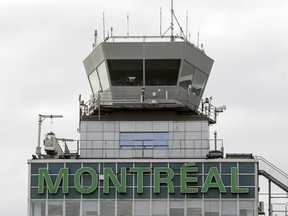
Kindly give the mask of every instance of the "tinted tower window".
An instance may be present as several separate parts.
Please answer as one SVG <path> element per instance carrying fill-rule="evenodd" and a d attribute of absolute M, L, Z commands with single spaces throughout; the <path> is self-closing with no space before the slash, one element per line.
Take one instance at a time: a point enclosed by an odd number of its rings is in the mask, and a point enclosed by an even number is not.
<path fill-rule="evenodd" d="M 167 85 L 177 85 L 177 81 L 179 72 L 180 63 L 180 59 L 169 59 L 161 60 L 157 59 L 159 60 L 145 60 L 145 85 L 150 86 L 155 86 L 162 85 L 160 86 Z"/>
<path fill-rule="evenodd" d="M 112 86 L 139 86 L 143 85 L 143 60 L 107 60 Z"/>

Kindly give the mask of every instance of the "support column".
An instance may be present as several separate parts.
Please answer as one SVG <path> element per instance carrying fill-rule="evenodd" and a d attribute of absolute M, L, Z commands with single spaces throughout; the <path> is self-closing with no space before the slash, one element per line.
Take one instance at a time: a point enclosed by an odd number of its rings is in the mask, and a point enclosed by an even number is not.
<path fill-rule="evenodd" d="M 269 180 L 268 185 L 268 194 L 269 192 L 268 197 L 268 213 L 269 211 L 268 215 L 271 216 L 272 216 L 272 212 L 271 199 L 271 180 Z"/>

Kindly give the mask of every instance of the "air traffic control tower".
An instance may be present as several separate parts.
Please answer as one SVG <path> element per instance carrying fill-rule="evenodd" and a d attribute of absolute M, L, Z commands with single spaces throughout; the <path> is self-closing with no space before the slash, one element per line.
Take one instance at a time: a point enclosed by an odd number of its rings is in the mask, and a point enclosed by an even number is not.
<path fill-rule="evenodd" d="M 184 39 L 147 37 L 110 37 L 96 47 L 83 62 L 92 92 L 90 100 L 86 103 L 80 98 L 80 140 L 68 143 L 72 140 L 57 139 L 54 133 L 46 134 L 44 149 L 47 154 L 42 154 L 39 145 L 33 159 L 28 161 L 29 166 L 28 215 L 33 216 L 144 216 L 254 216 L 264 213 L 262 202 L 259 206 L 259 174 L 264 175 L 269 181 L 274 183 L 287 192 L 288 178 L 284 173 L 279 178 L 279 171 L 264 159 L 255 157 L 249 154 L 224 154 L 223 143 L 216 135 L 210 139 L 209 130 L 210 126 L 216 123 L 217 115 L 226 107 L 214 107 L 209 98 L 201 100 L 214 62 L 205 52 Z M 58 143 L 64 141 L 63 145 Z"/>
<path fill-rule="evenodd" d="M 208 125 L 216 122 L 216 111 L 209 101 L 203 102 L 201 99 L 214 61 L 202 51 L 186 41 L 175 42 L 106 42 L 99 45 L 84 61 L 86 71 L 93 94 L 88 106 L 83 103 L 81 122 L 81 140 L 92 139 L 96 141 L 92 143 L 81 143 L 81 157 L 89 158 L 94 157 L 123 158 L 132 157 L 153 158 L 187 157 L 204 158 L 209 154 L 209 142 L 207 142 L 209 136 Z M 93 128 L 93 134 L 89 129 Z"/>

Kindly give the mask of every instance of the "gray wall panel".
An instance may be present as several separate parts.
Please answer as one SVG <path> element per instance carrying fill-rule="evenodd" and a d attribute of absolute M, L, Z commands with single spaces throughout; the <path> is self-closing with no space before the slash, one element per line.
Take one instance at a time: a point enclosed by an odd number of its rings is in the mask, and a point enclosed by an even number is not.
<path fill-rule="evenodd" d="M 111 42 L 113 43 L 104 43 L 103 46 L 102 44 L 105 55 L 105 58 L 108 59 L 142 59 L 143 57 L 143 43 L 127 43 L 123 42 L 119 43 L 115 43 Z"/>
<path fill-rule="evenodd" d="M 181 59 L 183 56 L 184 43 L 182 42 L 166 43 L 168 42 L 153 42 L 149 43 L 145 43 L 144 50 L 145 55 L 145 59 Z"/>
<path fill-rule="evenodd" d="M 101 44 L 83 61 L 84 65 L 87 75 L 88 75 L 93 71 L 94 71 L 97 66 L 104 60 L 104 55 L 102 47 L 103 44 Z"/>
<path fill-rule="evenodd" d="M 197 48 L 193 47 L 193 45 L 186 43 L 184 58 L 193 65 L 198 68 L 204 72 L 208 75 L 209 75 L 214 61 Z"/>

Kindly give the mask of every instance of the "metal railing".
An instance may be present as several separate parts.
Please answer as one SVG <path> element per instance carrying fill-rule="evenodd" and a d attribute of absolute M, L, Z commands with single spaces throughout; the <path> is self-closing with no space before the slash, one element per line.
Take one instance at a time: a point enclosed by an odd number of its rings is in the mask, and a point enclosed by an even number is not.
<path fill-rule="evenodd" d="M 86 103 L 80 103 L 81 115 L 90 115 L 96 111 L 100 111 L 100 109 L 111 108 L 131 108 L 135 107 L 152 108 L 170 108 L 191 110 L 197 113 L 205 115 L 214 122 L 216 122 L 217 112 L 216 107 L 212 105 L 210 100 L 202 100 L 197 96 L 190 91 L 185 90 L 181 87 L 175 86 L 153 86 L 155 87 L 148 86 L 144 88 L 139 86 L 123 86 L 119 87 L 112 87 L 111 89 L 99 92 Z"/>
<path fill-rule="evenodd" d="M 223 150 L 223 139 L 201 139 L 171 140 L 101 140 L 68 140 L 58 139 L 58 141 L 62 141 L 60 145 L 63 151 L 63 157 L 68 158 L 80 155 L 81 158 L 102 158 L 100 159 L 109 158 L 206 158 L 207 154 L 212 150 Z"/>
<path fill-rule="evenodd" d="M 256 158 L 259 162 L 259 174 L 263 175 L 264 176 L 282 189 L 288 193 L 288 174 L 283 171 L 262 157 L 260 156 L 255 156 L 255 160 Z"/>
<path fill-rule="evenodd" d="M 174 42 L 185 42 L 191 45 L 192 46 L 205 54 L 204 49 L 201 47 L 197 46 L 189 41 L 185 37 L 184 35 L 164 36 L 166 35 L 158 36 L 147 35 L 137 36 L 118 36 L 110 35 L 105 38 L 104 43 L 107 42 L 171 42 L 171 40 Z M 97 46 L 94 47 L 94 48 L 95 49 Z"/>
<path fill-rule="evenodd" d="M 171 36 L 148 36 L 142 35 L 144 36 L 115 36 L 114 35 L 106 37 L 104 42 L 128 42 L 126 41 L 133 42 L 145 42 L 149 41 L 154 42 L 171 42 Z M 174 42 L 181 41 L 179 42 L 188 41 L 182 36 L 175 36 L 177 35 L 173 36 L 173 42 Z M 197 48 L 199 49 L 198 46 Z"/>
<path fill-rule="evenodd" d="M 167 146 L 163 140 L 159 146 L 159 140 L 155 141 L 149 140 L 141 140 L 143 141 L 136 140 L 132 141 L 116 140 L 80 140 L 80 158 L 102 158 L 100 159 L 108 158 L 205 158 L 209 152 L 211 146 L 215 146 L 215 140 L 206 139 L 198 140 L 194 140 L 167 140 Z M 223 149 L 223 140 L 219 139 L 220 140 L 216 140 L 218 150 Z M 129 142 L 130 145 L 121 145 L 120 142 Z"/>
<path fill-rule="evenodd" d="M 80 147 L 79 144 L 79 140 L 66 139 L 62 138 L 57 138 L 58 142 L 59 141 L 61 142 L 59 143 L 61 148 L 62 148 L 64 155 L 64 156 L 67 155 L 65 156 L 74 155 L 79 155 L 79 151 Z"/>

